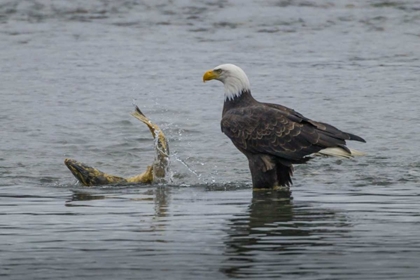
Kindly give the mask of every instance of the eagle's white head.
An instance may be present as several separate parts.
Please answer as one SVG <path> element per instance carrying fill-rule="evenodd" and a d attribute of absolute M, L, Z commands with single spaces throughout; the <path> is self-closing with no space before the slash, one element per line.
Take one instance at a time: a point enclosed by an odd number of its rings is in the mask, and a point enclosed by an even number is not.
<path fill-rule="evenodd" d="M 243 70 L 239 67 L 233 64 L 223 64 L 218 66 L 213 69 L 206 72 L 203 76 L 203 82 L 215 79 L 221 81 L 224 85 L 225 90 L 224 92 L 225 100 L 232 100 L 236 97 L 240 96 L 243 91 L 250 90 L 250 84 L 247 76 Z"/>

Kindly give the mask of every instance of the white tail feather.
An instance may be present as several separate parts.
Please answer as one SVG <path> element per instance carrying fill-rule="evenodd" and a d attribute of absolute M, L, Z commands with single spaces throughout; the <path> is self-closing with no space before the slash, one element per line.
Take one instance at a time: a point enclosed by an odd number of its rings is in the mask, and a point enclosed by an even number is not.
<path fill-rule="evenodd" d="M 364 156 L 367 154 L 365 153 L 364 152 L 349 148 L 351 152 L 351 155 L 354 156 Z"/>
<path fill-rule="evenodd" d="M 330 156 L 346 158 L 351 158 L 354 156 L 362 156 L 366 154 L 358 150 L 350 149 L 351 154 L 346 151 L 340 148 L 335 147 L 333 148 L 327 148 L 322 150 L 317 153 L 313 154 L 315 155 L 319 155 Z"/>

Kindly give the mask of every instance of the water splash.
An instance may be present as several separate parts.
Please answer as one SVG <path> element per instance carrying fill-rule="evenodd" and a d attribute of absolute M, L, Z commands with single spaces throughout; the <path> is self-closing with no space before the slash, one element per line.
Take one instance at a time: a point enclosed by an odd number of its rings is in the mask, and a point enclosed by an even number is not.
<path fill-rule="evenodd" d="M 166 157 L 170 158 L 169 157 L 169 143 L 167 143 L 167 147 L 165 152 L 163 149 L 165 148 L 160 147 L 159 142 L 159 135 L 161 132 L 161 130 L 160 129 L 156 129 L 154 132 L 154 145 L 157 151 Z M 150 121 L 148 122 L 151 124 L 153 124 Z"/>
<path fill-rule="evenodd" d="M 175 154 L 171 156 L 177 161 L 179 162 L 202 183 L 207 183 L 203 180 L 202 175 L 202 174 L 197 172 L 187 164 L 185 160 L 181 159 L 175 152 Z"/>

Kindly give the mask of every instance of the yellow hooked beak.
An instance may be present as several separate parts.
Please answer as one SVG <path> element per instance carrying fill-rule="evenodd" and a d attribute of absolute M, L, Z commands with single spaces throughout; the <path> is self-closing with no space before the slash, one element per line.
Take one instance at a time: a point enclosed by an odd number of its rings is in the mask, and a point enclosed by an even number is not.
<path fill-rule="evenodd" d="M 213 71 L 214 70 L 210 70 L 206 72 L 205 72 L 203 76 L 203 82 L 204 82 L 215 79 L 219 78 L 219 74 Z"/>

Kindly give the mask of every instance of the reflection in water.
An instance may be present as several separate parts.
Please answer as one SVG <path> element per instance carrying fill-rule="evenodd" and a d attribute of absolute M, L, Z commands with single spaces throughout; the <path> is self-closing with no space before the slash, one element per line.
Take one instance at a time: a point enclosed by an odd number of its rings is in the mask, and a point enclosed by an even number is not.
<path fill-rule="evenodd" d="M 162 218 L 168 216 L 168 209 L 170 198 L 171 200 L 170 193 L 170 188 L 164 186 L 160 186 L 156 188 L 155 193 L 154 201 L 155 203 L 155 213 L 156 217 Z"/>
<path fill-rule="evenodd" d="M 71 202 L 76 201 L 84 201 L 99 200 L 106 199 L 106 196 L 89 193 L 87 192 L 73 191 L 73 193 L 69 201 L 66 202 L 66 206 L 76 206 L 72 204 L 71 203 Z"/>
<path fill-rule="evenodd" d="M 155 212 L 153 217 L 153 221 L 150 226 L 150 231 L 162 231 L 166 230 L 167 225 L 167 221 L 166 219 L 169 215 L 169 205 L 171 197 L 170 196 L 170 188 L 163 186 L 158 186 L 154 191 L 154 208 Z M 163 242 L 160 238 L 158 242 Z"/>
<path fill-rule="evenodd" d="M 155 212 L 154 219 L 163 218 L 168 217 L 168 208 L 171 197 L 170 195 L 171 189 L 165 186 L 158 186 L 155 188 L 146 190 L 142 193 L 140 195 L 136 193 L 134 199 L 131 194 L 128 200 L 137 201 L 154 201 L 154 208 Z M 77 191 L 73 191 L 72 195 L 68 201 L 64 204 L 68 207 L 74 207 L 79 206 L 84 207 L 87 205 L 83 205 L 74 202 L 87 201 L 99 200 L 110 199 L 128 199 L 125 197 L 120 195 L 116 196 L 110 195 L 103 195 L 87 191 Z"/>
<path fill-rule="evenodd" d="M 285 271 L 285 266 L 293 262 L 295 258 L 304 256 L 315 246 L 321 246 L 325 248 L 332 248 L 335 242 L 328 236 L 349 232 L 343 227 L 347 225 L 344 217 L 329 210 L 314 209 L 309 205 L 295 205 L 290 193 L 280 192 L 254 192 L 252 200 L 246 212 L 231 219 L 224 254 L 227 258 L 223 263 L 221 271 L 230 277 L 238 277 L 249 276 L 254 274 L 260 277 L 267 276 L 274 276 Z M 289 273 L 303 275 L 305 270 L 289 271 Z"/>

